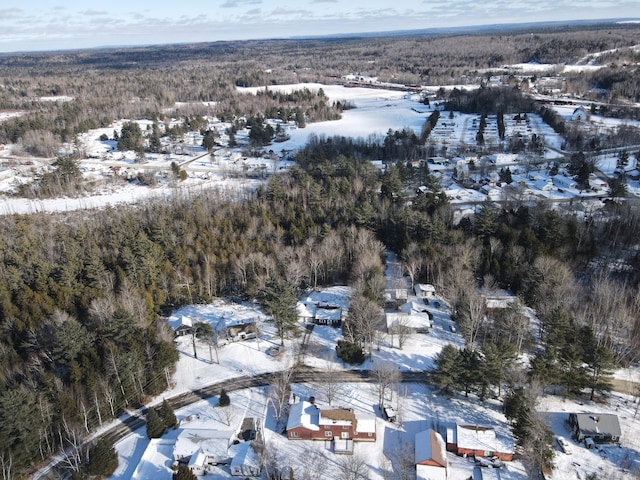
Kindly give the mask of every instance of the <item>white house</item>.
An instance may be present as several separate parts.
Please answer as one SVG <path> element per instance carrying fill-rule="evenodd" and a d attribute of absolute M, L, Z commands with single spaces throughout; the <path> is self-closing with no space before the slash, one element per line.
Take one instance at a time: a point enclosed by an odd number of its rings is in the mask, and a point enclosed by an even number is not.
<path fill-rule="evenodd" d="M 400 307 L 399 311 L 385 313 L 388 334 L 398 333 L 401 328 L 415 333 L 428 333 L 433 326 L 432 319 L 432 315 L 428 310 L 425 305 L 414 301 L 410 301 Z"/>
<path fill-rule="evenodd" d="M 482 186 L 481 191 L 491 198 L 498 198 L 502 196 L 502 190 L 501 188 L 489 185 L 486 185 Z"/>
<path fill-rule="evenodd" d="M 429 284 L 415 284 L 414 289 L 415 295 L 419 298 L 430 298 L 435 297 L 436 293 L 434 285 Z"/>
<path fill-rule="evenodd" d="M 203 475 L 209 470 L 211 466 L 219 464 L 229 464 L 231 460 L 229 452 L 229 448 L 233 441 L 235 434 L 233 431 L 224 431 L 206 428 L 203 425 L 202 428 L 188 428 L 183 430 L 178 436 L 175 443 L 173 454 L 175 460 L 179 461 L 188 459 L 188 467 L 197 475 Z"/>
<path fill-rule="evenodd" d="M 552 177 L 552 181 L 555 186 L 559 188 L 569 188 L 573 189 L 577 187 L 577 182 L 571 178 L 559 174 Z"/>
<path fill-rule="evenodd" d="M 535 188 L 542 191 L 552 191 L 554 188 L 553 182 L 549 179 L 536 179 L 534 183 Z"/>

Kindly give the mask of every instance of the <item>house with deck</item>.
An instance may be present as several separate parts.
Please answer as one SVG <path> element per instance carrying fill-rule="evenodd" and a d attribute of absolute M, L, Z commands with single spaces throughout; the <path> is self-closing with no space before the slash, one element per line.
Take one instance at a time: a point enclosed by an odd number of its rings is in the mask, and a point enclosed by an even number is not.
<path fill-rule="evenodd" d="M 475 425 L 455 425 L 455 427 L 449 427 L 447 430 L 446 449 L 460 456 L 495 457 L 503 461 L 512 461 L 514 453 L 514 445 L 512 437 L 501 436 L 497 435 L 494 427 Z"/>

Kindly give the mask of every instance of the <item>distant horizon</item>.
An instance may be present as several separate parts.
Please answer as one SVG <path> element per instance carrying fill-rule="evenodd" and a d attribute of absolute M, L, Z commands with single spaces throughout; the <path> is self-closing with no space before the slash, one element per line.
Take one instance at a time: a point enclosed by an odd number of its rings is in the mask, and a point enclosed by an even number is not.
<path fill-rule="evenodd" d="M 9 0 L 0 9 L 0 53 L 22 53 L 115 48 L 238 41 L 386 35 L 445 29 L 478 29 L 489 26 L 547 23 L 603 23 L 623 21 L 640 21 L 640 3 L 636 0 L 619 0 L 615 3 L 605 0 L 538 0 L 534 2 L 511 2 L 507 4 L 502 0 L 490 0 L 480 3 L 463 0 L 352 0 L 348 3 L 335 0 L 300 0 L 293 5 L 286 5 L 284 0 L 223 0 L 200 2 L 186 7 L 169 0 L 142 1 L 132 4 L 123 0 L 112 0 L 108 5 L 91 1 L 67 0 L 62 4 L 46 0 L 29 0 L 27 7 L 16 0 Z"/>
<path fill-rule="evenodd" d="M 450 27 L 434 27 L 419 29 L 349 32 L 330 34 L 314 34 L 283 37 L 269 37 L 243 38 L 223 40 L 211 40 L 157 43 L 123 44 L 110 44 L 87 47 L 80 47 L 40 50 L 0 51 L 0 55 L 29 54 L 40 54 L 88 51 L 165 47 L 204 44 L 261 41 L 286 41 L 322 39 L 345 39 L 362 37 L 367 38 L 380 38 L 385 37 L 434 34 L 435 35 L 445 35 L 451 33 L 479 33 L 495 31 L 506 31 L 522 29 L 529 27 L 533 29 L 552 27 L 575 26 L 640 24 L 640 19 L 625 18 L 598 19 L 510 23 L 469 25 Z"/>

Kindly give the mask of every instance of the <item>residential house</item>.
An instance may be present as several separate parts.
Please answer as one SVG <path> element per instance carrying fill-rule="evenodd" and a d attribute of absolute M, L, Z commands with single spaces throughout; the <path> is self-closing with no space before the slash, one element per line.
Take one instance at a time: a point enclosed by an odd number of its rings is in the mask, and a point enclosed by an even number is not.
<path fill-rule="evenodd" d="M 405 332 L 416 333 L 428 333 L 433 326 L 433 314 L 427 309 L 425 305 L 414 301 L 410 301 L 400 307 L 398 311 L 388 312 L 385 313 L 387 328 L 387 332 L 391 334 L 396 334 L 403 328 Z"/>
<path fill-rule="evenodd" d="M 181 463 L 186 463 L 193 472 L 197 475 L 203 475 L 209 471 L 211 466 L 222 464 L 228 464 L 232 461 L 229 452 L 229 447 L 233 442 L 234 432 L 230 431 L 223 431 L 207 428 L 203 426 L 203 428 L 186 428 L 179 434 L 176 440 L 173 453 L 174 459 Z"/>
<path fill-rule="evenodd" d="M 414 289 L 415 294 L 418 298 L 427 299 L 432 298 L 436 296 L 436 291 L 434 286 L 430 284 L 415 284 Z"/>
<path fill-rule="evenodd" d="M 342 308 L 343 307 L 326 302 L 314 302 L 309 299 L 304 302 L 298 302 L 296 308 L 299 320 L 305 323 L 310 323 L 318 325 L 328 325 L 336 327 L 342 326 L 343 316 Z"/>
<path fill-rule="evenodd" d="M 385 291 L 385 304 L 389 307 L 398 307 L 403 304 L 407 302 L 408 298 L 408 292 L 406 288 L 386 288 Z"/>
<path fill-rule="evenodd" d="M 559 174 L 552 177 L 552 181 L 555 186 L 560 189 L 567 189 L 565 188 L 575 189 L 577 186 L 577 182 L 571 178 Z"/>
<path fill-rule="evenodd" d="M 496 457 L 504 461 L 511 461 L 514 453 L 514 448 L 513 439 L 509 437 L 498 436 L 494 428 L 485 426 L 473 425 L 458 425 L 447 429 L 447 435 L 446 446 L 447 450 L 462 456 Z"/>
<path fill-rule="evenodd" d="M 555 188 L 552 181 L 547 178 L 543 178 L 545 179 L 536 179 L 533 184 L 538 190 L 545 191 L 551 191 Z"/>
<path fill-rule="evenodd" d="M 481 192 L 485 194 L 489 197 L 492 198 L 498 198 L 502 196 L 502 188 L 488 184 L 487 185 L 483 185 L 481 188 Z"/>
<path fill-rule="evenodd" d="M 621 438 L 621 430 L 618 417 L 614 414 L 578 413 L 571 413 L 568 418 L 569 424 L 572 430 L 573 437 L 580 442 L 589 439 L 596 443 L 619 443 Z"/>
<path fill-rule="evenodd" d="M 443 437 L 433 429 L 429 429 L 421 432 L 415 435 L 415 452 L 416 474 L 417 480 L 446 480 L 447 476 L 447 469 L 446 446 Z"/>
<path fill-rule="evenodd" d="M 376 436 L 375 416 L 356 414 L 352 408 L 321 409 L 314 403 L 302 401 L 291 405 L 287 425 L 287 435 L 290 440 L 329 440 L 376 441 Z"/>
<path fill-rule="evenodd" d="M 186 316 L 181 316 L 179 321 L 174 327 L 174 332 L 175 336 L 191 335 L 193 330 L 193 324 L 192 319 Z"/>

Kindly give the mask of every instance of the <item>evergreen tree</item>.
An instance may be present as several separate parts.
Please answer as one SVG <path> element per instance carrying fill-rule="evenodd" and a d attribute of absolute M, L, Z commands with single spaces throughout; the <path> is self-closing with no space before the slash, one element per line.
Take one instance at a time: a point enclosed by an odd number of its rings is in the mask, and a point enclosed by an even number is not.
<path fill-rule="evenodd" d="M 202 147 L 207 151 L 211 152 L 215 146 L 215 142 L 216 136 L 216 132 L 209 129 L 203 134 Z"/>
<path fill-rule="evenodd" d="M 105 439 L 100 439 L 93 448 L 89 451 L 89 462 L 87 468 L 87 472 L 91 475 L 106 477 L 110 476 L 116 469 L 118 465 L 118 457 L 114 447 L 108 443 Z"/>
<path fill-rule="evenodd" d="M 229 406 L 230 404 L 230 398 L 225 389 L 222 389 L 219 397 L 218 404 L 219 406 L 224 407 Z"/>
<path fill-rule="evenodd" d="M 272 316 L 277 332 L 278 337 L 281 339 L 281 345 L 284 345 L 284 339 L 290 334 L 298 331 L 296 306 L 297 298 L 295 288 L 285 279 L 277 275 L 272 274 L 267 282 L 261 296 L 261 300 L 265 313 Z"/>
<path fill-rule="evenodd" d="M 118 150 L 124 151 L 127 150 L 132 150 L 137 151 L 142 145 L 142 132 L 138 123 L 136 122 L 126 122 L 122 127 L 120 135 L 117 141 Z"/>
<path fill-rule="evenodd" d="M 152 133 L 149 139 L 149 148 L 151 152 L 155 153 L 159 153 L 161 150 L 162 144 L 161 144 L 159 128 L 157 122 L 154 122 L 152 128 Z"/>
<path fill-rule="evenodd" d="M 172 475 L 172 480 L 197 480 L 198 478 L 191 470 L 188 466 L 181 465 L 176 472 Z"/>
<path fill-rule="evenodd" d="M 161 418 L 165 428 L 169 429 L 170 428 L 174 428 L 178 426 L 178 422 L 176 417 L 172 406 L 165 399 L 162 404 L 160 410 L 159 414 Z"/>
<path fill-rule="evenodd" d="M 560 355 L 562 372 L 562 384 L 570 396 L 578 396 L 588 384 L 587 373 L 584 367 L 583 352 L 581 346 L 575 342 L 569 342 L 562 350 Z"/>
<path fill-rule="evenodd" d="M 149 439 L 160 438 L 163 434 L 165 430 L 165 427 L 162 421 L 157 412 L 153 408 L 149 408 L 147 412 L 146 419 L 146 434 Z"/>
<path fill-rule="evenodd" d="M 480 379 L 482 372 L 482 360 L 477 351 L 468 346 L 460 350 L 459 357 L 460 373 L 458 376 L 458 382 L 460 386 L 465 392 L 465 396 L 477 389 L 480 383 Z"/>
<path fill-rule="evenodd" d="M 434 361 L 436 368 L 430 372 L 430 379 L 433 384 L 439 387 L 445 395 L 450 395 L 452 387 L 457 386 L 460 373 L 460 360 L 458 348 L 451 344 L 447 344 L 438 354 Z"/>
<path fill-rule="evenodd" d="M 336 347 L 336 353 L 338 357 L 347 363 L 352 364 L 361 364 L 365 361 L 365 356 L 362 347 L 359 342 L 352 342 L 345 340 L 338 340 Z"/>

